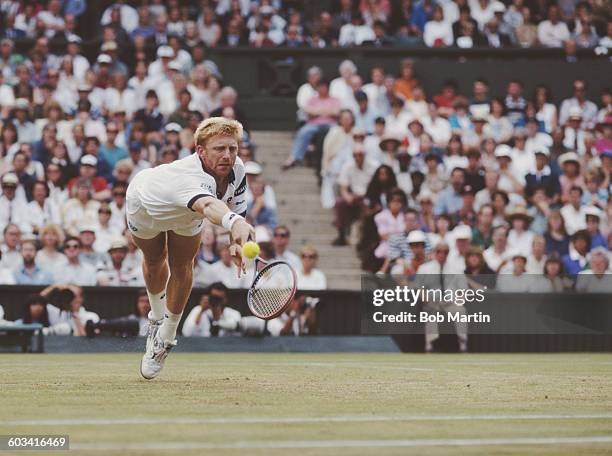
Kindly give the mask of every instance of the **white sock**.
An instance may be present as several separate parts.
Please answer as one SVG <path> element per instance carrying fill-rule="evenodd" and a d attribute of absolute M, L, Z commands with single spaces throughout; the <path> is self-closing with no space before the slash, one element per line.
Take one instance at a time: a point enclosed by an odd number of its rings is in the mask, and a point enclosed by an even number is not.
<path fill-rule="evenodd" d="M 153 294 L 147 290 L 147 295 L 148 295 L 151 308 L 151 312 L 149 314 L 149 318 L 156 320 L 163 319 L 166 311 L 166 292 L 164 289 L 161 293 Z"/>
<path fill-rule="evenodd" d="M 160 338 L 165 342 L 172 342 L 175 340 L 178 326 L 181 319 L 182 314 L 174 314 L 167 311 L 166 319 L 165 317 L 161 326 L 160 325 L 159 334 Z"/>

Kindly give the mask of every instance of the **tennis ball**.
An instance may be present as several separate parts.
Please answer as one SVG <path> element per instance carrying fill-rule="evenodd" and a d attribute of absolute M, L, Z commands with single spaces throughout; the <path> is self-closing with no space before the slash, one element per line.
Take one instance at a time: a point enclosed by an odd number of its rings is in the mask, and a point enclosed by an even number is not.
<path fill-rule="evenodd" d="M 242 255 L 249 259 L 253 259 L 260 253 L 260 249 L 259 245 L 255 242 L 251 241 L 247 241 L 242 247 Z"/>

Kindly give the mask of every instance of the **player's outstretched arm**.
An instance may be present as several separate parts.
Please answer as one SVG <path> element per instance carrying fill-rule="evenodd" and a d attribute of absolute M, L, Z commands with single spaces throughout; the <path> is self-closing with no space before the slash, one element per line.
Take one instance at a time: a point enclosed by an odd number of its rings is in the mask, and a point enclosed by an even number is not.
<path fill-rule="evenodd" d="M 193 205 L 192 209 L 201 214 L 211 222 L 218 225 L 223 226 L 230 231 L 232 238 L 237 244 L 242 245 L 249 240 L 255 240 L 255 229 L 241 216 L 232 212 L 224 202 L 213 197 L 207 196 L 198 199 Z"/>

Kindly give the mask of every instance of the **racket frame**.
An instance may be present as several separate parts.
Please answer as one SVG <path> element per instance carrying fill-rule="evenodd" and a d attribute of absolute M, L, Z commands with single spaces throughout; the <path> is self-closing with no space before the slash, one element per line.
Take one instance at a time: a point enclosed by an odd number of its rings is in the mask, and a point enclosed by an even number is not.
<path fill-rule="evenodd" d="M 297 289 L 297 275 L 293 267 L 288 262 L 281 260 L 267 261 L 257 256 L 254 261 L 254 275 L 252 283 L 248 291 L 247 298 L 247 304 L 251 313 L 257 317 L 264 320 L 271 320 L 279 316 L 284 313 L 295 296 Z M 293 277 L 293 288 L 290 297 L 282 307 L 275 314 L 268 316 L 263 316 L 257 312 L 255 312 L 251 304 L 251 298 L 255 284 L 257 283 L 259 279 L 265 272 L 267 270 L 279 264 L 285 264 L 289 269 Z"/>

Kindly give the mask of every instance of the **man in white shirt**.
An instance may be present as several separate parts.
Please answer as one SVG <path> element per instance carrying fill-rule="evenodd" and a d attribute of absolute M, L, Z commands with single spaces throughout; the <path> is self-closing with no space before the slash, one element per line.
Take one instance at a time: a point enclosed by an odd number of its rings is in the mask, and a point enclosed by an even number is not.
<path fill-rule="evenodd" d="M 340 100 L 342 108 L 352 108 L 354 105 L 354 92 L 351 83 L 351 79 L 357 72 L 357 68 L 351 60 L 345 60 L 340 63 L 339 69 L 340 77 L 332 80 L 329 86 L 329 95 Z"/>
<path fill-rule="evenodd" d="M 108 249 L 109 260 L 98 271 L 96 275 L 97 285 L 102 286 L 144 286 L 144 280 L 140 268 L 133 269 L 130 264 L 124 261 L 128 252 L 127 242 L 123 237 L 119 237 L 112 241 Z"/>
<path fill-rule="evenodd" d="M 496 272 L 505 265 L 510 258 L 511 255 L 507 248 L 507 242 L 508 230 L 506 226 L 502 225 L 493 228 L 492 239 L 492 245 L 483 252 L 483 256 L 489 268 Z"/>
<path fill-rule="evenodd" d="M 199 305 L 193 308 L 187 317 L 183 325 L 182 332 L 183 336 L 188 337 L 221 337 L 235 335 L 239 335 L 239 327 L 242 316 L 238 311 L 227 306 L 227 288 L 222 282 L 215 282 L 209 286 L 209 292 L 203 295 L 200 299 Z"/>
<path fill-rule="evenodd" d="M 290 240 L 290 229 L 285 225 L 280 225 L 274 228 L 272 243 L 274 250 L 274 260 L 280 260 L 285 261 L 289 264 L 296 270 L 301 269 L 301 262 L 299 257 L 288 249 L 288 247 Z"/>
<path fill-rule="evenodd" d="M 9 224 L 16 224 L 22 232 L 31 232 L 30 224 L 28 222 L 28 212 L 25 198 L 20 198 L 18 194 L 19 181 L 16 175 L 12 173 L 5 173 L 0 180 L 2 192 L 0 196 L 0 230 L 3 230 Z"/>
<path fill-rule="evenodd" d="M 542 21 L 538 26 L 537 33 L 540 44 L 546 47 L 562 47 L 565 41 L 569 40 L 570 36 L 568 27 L 564 22 L 560 21 L 559 7 L 555 4 L 551 4 L 548 9 L 548 20 Z"/>
<path fill-rule="evenodd" d="M 563 206 L 560 211 L 563 218 L 567 234 L 571 236 L 578 231 L 586 228 L 586 216 L 587 206 L 581 205 L 581 202 L 583 191 L 581 187 L 575 186 L 570 189 L 568 203 Z"/>
<path fill-rule="evenodd" d="M 219 253 L 220 259 L 208 268 L 211 280 L 221 282 L 228 288 L 233 289 L 247 288 L 250 286 L 249 277 L 247 274 L 242 274 L 238 277 L 238 269 L 235 263 L 233 262 L 228 245 L 223 245 L 219 247 Z"/>
<path fill-rule="evenodd" d="M 587 91 L 586 82 L 581 79 L 576 79 L 573 84 L 574 96 L 564 100 L 561 104 L 559 112 L 559 125 L 564 126 L 572 116 L 581 116 L 581 127 L 587 129 L 594 128 L 597 121 L 597 105 L 591 101 L 587 99 Z"/>
<path fill-rule="evenodd" d="M 298 109 L 297 113 L 298 121 L 302 122 L 306 122 L 308 118 L 304 110 L 305 107 L 310 99 L 318 93 L 316 89 L 318 82 L 322 79 L 323 73 L 319 66 L 313 66 L 308 69 L 307 76 L 307 81 L 299 87 L 296 99 Z"/>
<path fill-rule="evenodd" d="M 346 237 L 352 223 L 360 218 L 365 207 L 364 199 L 368 185 L 377 168 L 377 164 L 371 160 L 367 160 L 365 156 L 365 149 L 362 144 L 356 143 L 353 149 L 353 160 L 345 164 L 341 170 L 337 179 L 337 182 L 340 187 L 340 196 L 336 201 L 335 209 L 336 215 L 336 226 L 338 230 L 338 237 L 332 244 L 338 246 L 347 245 Z"/>
<path fill-rule="evenodd" d="M 383 114 L 389 112 L 389 101 L 388 103 L 386 88 L 384 84 L 385 73 L 384 66 L 376 65 L 371 68 L 371 83 L 365 84 L 362 89 L 367 96 L 367 99 L 370 106 L 375 112 Z"/>
<path fill-rule="evenodd" d="M 58 283 L 72 283 L 81 286 L 96 286 L 96 269 L 91 265 L 80 261 L 81 245 L 81 241 L 75 237 L 68 237 L 64 242 L 64 254 L 68 260 L 68 264 L 54 271 L 54 280 Z"/>
<path fill-rule="evenodd" d="M 4 229 L 2 233 L 4 241 L 0 246 L 0 249 L 2 253 L 2 259 L 0 262 L 0 266 L 8 269 L 12 271 L 21 267 L 23 263 L 20 251 L 20 244 L 21 232 L 19 228 L 16 224 L 10 223 Z"/>

